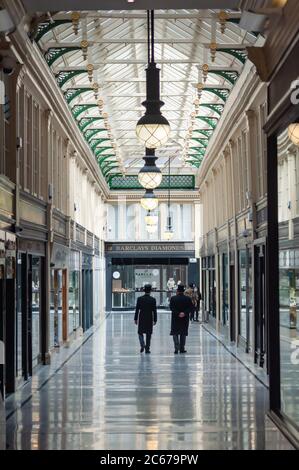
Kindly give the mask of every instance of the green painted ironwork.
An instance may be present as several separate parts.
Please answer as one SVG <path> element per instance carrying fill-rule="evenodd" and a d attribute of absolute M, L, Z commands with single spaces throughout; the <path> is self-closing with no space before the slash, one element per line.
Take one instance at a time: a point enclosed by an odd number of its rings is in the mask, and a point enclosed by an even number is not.
<path fill-rule="evenodd" d="M 72 23 L 72 20 L 65 19 L 63 20 L 59 20 L 40 22 L 32 38 L 33 39 L 37 42 L 46 34 L 53 29 L 61 25 L 65 24 Z"/>
<path fill-rule="evenodd" d="M 85 70 L 71 70 L 69 71 L 61 71 L 56 74 L 55 75 L 56 80 L 60 88 L 68 81 L 72 78 L 76 76 L 88 72 Z"/>
<path fill-rule="evenodd" d="M 59 47 L 49 48 L 46 52 L 44 56 L 49 66 L 53 65 L 54 62 L 59 58 L 65 54 L 71 52 L 81 50 L 81 48 L 77 46 L 72 46 L 74 47 Z"/>
<path fill-rule="evenodd" d="M 108 182 L 110 189 L 119 190 L 138 190 L 143 189 L 138 180 L 138 175 L 127 175 L 125 176 L 115 175 L 108 179 Z M 170 175 L 170 188 L 177 190 L 193 190 L 195 187 L 195 175 Z M 158 189 L 161 190 L 167 190 L 169 186 L 169 175 L 163 175 L 162 181 Z"/>
<path fill-rule="evenodd" d="M 205 129 L 196 129 L 192 131 L 198 133 L 199 133 L 203 135 L 204 137 L 209 139 L 212 135 L 213 134 L 213 130 Z"/>
<path fill-rule="evenodd" d="M 113 149 L 113 147 L 111 146 L 106 146 L 104 147 L 99 147 L 95 149 L 94 154 L 97 158 L 100 155 L 102 155 L 104 151 Z"/>
<path fill-rule="evenodd" d="M 204 103 L 200 103 L 200 108 L 203 107 L 210 109 L 218 114 L 220 118 L 224 108 L 224 105 L 222 104 L 216 104 Z"/>
<path fill-rule="evenodd" d="M 196 118 L 208 124 L 213 129 L 215 129 L 217 125 L 218 121 L 218 118 L 203 116 L 197 116 Z"/>
<path fill-rule="evenodd" d="M 106 132 L 108 131 L 104 128 L 97 128 L 93 129 L 87 129 L 83 134 L 87 142 L 89 143 L 91 139 L 97 135 L 98 133 L 102 132 Z"/>
<path fill-rule="evenodd" d="M 186 160 L 186 163 L 189 163 L 193 166 L 197 168 L 198 168 L 200 167 L 202 162 L 201 161 L 199 162 L 198 160 L 198 162 L 190 160 Z"/>
<path fill-rule="evenodd" d="M 239 77 L 239 73 L 236 71 L 227 71 L 215 70 L 211 70 L 207 73 L 209 74 L 213 74 L 219 76 L 220 76 L 233 85 L 235 84 Z"/>
<path fill-rule="evenodd" d="M 91 124 L 97 121 L 100 121 L 104 119 L 101 117 L 85 117 L 78 121 L 78 124 L 81 131 L 83 132 L 86 127 Z"/>
<path fill-rule="evenodd" d="M 110 141 L 110 138 L 100 138 L 96 139 L 92 139 L 89 143 L 90 146 L 91 148 L 93 152 L 97 147 L 99 145 L 103 142 Z"/>
<path fill-rule="evenodd" d="M 117 168 L 118 168 L 118 164 L 113 164 L 107 167 L 102 170 L 103 176 L 106 177 L 110 173 L 112 169 Z"/>
<path fill-rule="evenodd" d="M 71 110 L 73 115 L 76 119 L 84 112 L 90 109 L 96 108 L 98 107 L 97 104 L 82 104 L 78 105 L 74 105 Z"/>
<path fill-rule="evenodd" d="M 213 94 L 220 98 L 221 98 L 225 103 L 230 93 L 230 89 L 214 87 L 212 88 L 208 87 L 204 87 L 203 90 L 206 92 L 212 93 Z"/>
<path fill-rule="evenodd" d="M 195 139 L 201 144 L 203 145 L 200 147 L 188 147 L 192 150 L 199 150 L 203 148 L 206 149 L 208 145 L 208 141 L 204 143 L 201 141 L 204 139 Z"/>
<path fill-rule="evenodd" d="M 67 89 L 64 93 L 64 96 L 68 104 L 70 104 L 72 100 L 79 96 L 80 95 L 87 92 L 93 91 L 93 88 L 89 87 L 90 88 L 71 88 Z"/>
<path fill-rule="evenodd" d="M 247 59 L 247 55 L 246 50 L 242 49 L 234 48 L 222 48 L 220 47 L 215 50 L 218 52 L 226 53 L 230 55 L 231 55 L 241 62 L 244 65 Z"/>

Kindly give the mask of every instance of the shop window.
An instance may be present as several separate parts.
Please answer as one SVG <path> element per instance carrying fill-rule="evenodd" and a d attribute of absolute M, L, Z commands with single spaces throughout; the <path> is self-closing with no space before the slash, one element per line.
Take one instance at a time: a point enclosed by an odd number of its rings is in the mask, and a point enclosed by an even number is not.
<path fill-rule="evenodd" d="M 299 318 L 298 314 L 299 304 L 299 237 L 297 212 L 295 208 L 296 201 L 290 197 L 296 197 L 299 180 L 299 172 L 294 170 L 296 154 L 299 150 L 289 139 L 287 129 L 278 136 L 277 144 L 278 148 L 278 181 L 278 208 L 279 236 L 279 303 L 280 325 L 280 357 L 281 379 L 281 410 L 298 424 L 299 420 L 299 396 L 298 392 L 299 374 Z M 288 198 L 284 197 L 287 190 Z"/>
<path fill-rule="evenodd" d="M 32 362 L 33 366 L 37 364 L 39 360 L 40 348 L 40 331 L 41 327 L 40 322 L 41 300 L 41 261 L 39 257 L 34 257 L 33 255 L 32 260 L 32 317 L 31 321 L 32 337 Z"/>

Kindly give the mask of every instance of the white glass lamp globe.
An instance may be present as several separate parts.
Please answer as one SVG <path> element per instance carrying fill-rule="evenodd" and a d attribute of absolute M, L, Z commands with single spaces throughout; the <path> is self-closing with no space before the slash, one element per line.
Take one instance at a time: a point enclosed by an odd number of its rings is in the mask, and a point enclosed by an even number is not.
<path fill-rule="evenodd" d="M 144 195 L 140 201 L 142 207 L 147 211 L 152 211 L 156 209 L 158 205 L 158 200 L 151 189 L 147 189 Z"/>
<path fill-rule="evenodd" d="M 145 217 L 145 221 L 146 225 L 157 225 L 158 223 L 158 216 L 150 213 L 149 211 L 148 213 Z"/>
<path fill-rule="evenodd" d="M 144 144 L 146 148 L 155 149 L 165 145 L 168 140 L 170 132 L 170 126 L 167 120 L 165 119 L 166 123 L 143 123 L 141 118 L 136 127 L 136 134 L 139 140 Z"/>
<path fill-rule="evenodd" d="M 146 229 L 148 233 L 155 233 L 157 230 L 157 226 L 155 225 L 146 225 Z"/>
<path fill-rule="evenodd" d="M 166 230 L 163 235 L 163 238 L 168 241 L 172 240 L 174 235 L 172 230 Z"/>
<path fill-rule="evenodd" d="M 292 123 L 294 124 L 290 124 L 288 128 L 288 135 L 291 141 L 297 146 L 299 146 L 299 123 Z"/>
<path fill-rule="evenodd" d="M 152 172 L 144 172 L 141 170 L 138 175 L 138 180 L 142 187 L 146 189 L 154 189 L 158 187 L 161 184 L 162 180 L 162 174 L 160 170 Z"/>

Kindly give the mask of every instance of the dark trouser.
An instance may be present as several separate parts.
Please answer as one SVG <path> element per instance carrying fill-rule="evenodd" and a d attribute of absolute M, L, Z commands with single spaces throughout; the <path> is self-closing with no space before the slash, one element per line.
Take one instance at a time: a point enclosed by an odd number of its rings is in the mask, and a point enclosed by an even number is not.
<path fill-rule="evenodd" d="M 199 315 L 199 306 L 197 306 L 195 312 L 195 316 L 196 314 L 195 320 L 198 321 Z"/>
<path fill-rule="evenodd" d="M 144 349 L 149 350 L 150 348 L 151 337 L 151 333 L 146 333 L 146 343 L 144 342 L 144 338 L 143 334 L 139 334 L 139 340 L 141 348 L 146 348 Z"/>
<path fill-rule="evenodd" d="M 183 351 L 185 349 L 186 337 L 187 336 L 180 334 L 182 335 L 173 335 L 173 339 L 175 348 L 175 350 L 179 351 L 177 350 Z"/>

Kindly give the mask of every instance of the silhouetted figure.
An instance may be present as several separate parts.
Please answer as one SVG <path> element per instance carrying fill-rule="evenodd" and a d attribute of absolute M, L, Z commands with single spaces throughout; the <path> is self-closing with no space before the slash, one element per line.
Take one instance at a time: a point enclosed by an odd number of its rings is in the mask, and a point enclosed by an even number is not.
<path fill-rule="evenodd" d="M 177 354 L 179 350 L 181 354 L 186 352 L 185 348 L 186 336 L 188 336 L 188 331 L 190 314 L 193 312 L 194 306 L 190 297 L 184 295 L 185 288 L 183 285 L 179 285 L 177 289 L 177 295 L 171 298 L 170 303 L 170 308 L 172 312 L 171 323 L 171 330 L 170 335 L 174 336 L 173 337 L 174 345 L 175 349 L 174 353 Z"/>
<path fill-rule="evenodd" d="M 157 321 L 157 316 L 156 299 L 150 295 L 151 289 L 151 285 L 145 285 L 144 290 L 145 294 L 137 299 L 137 301 L 134 320 L 136 325 L 138 325 L 138 332 L 141 350 L 140 350 L 141 354 L 145 350 L 146 353 L 150 353 L 150 345 L 153 328 Z M 144 334 L 146 334 L 146 344 L 144 341 Z"/>

